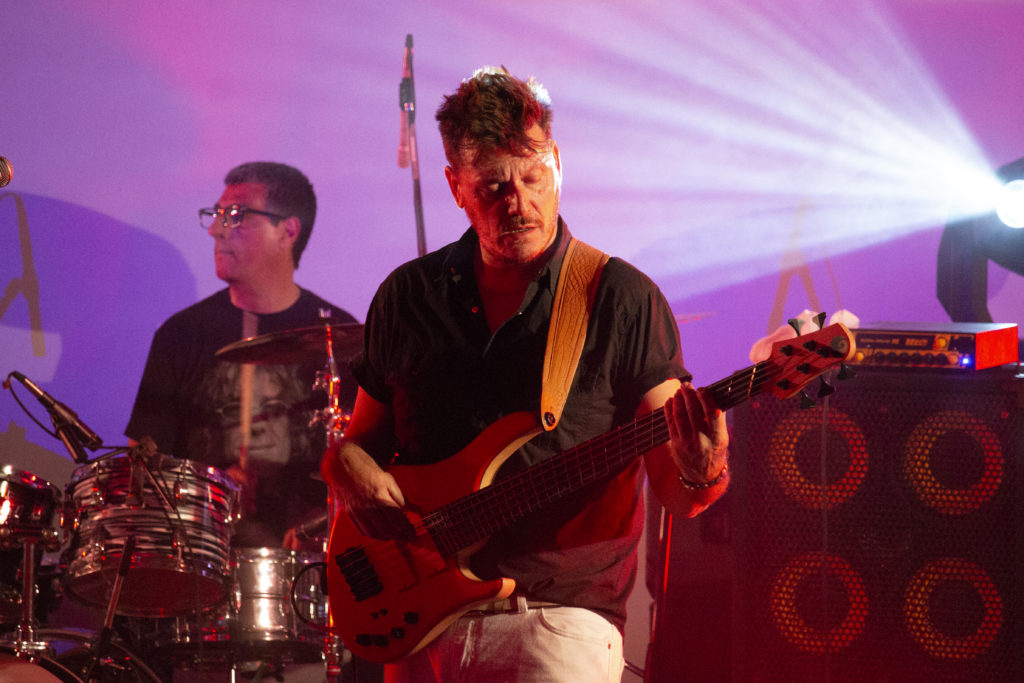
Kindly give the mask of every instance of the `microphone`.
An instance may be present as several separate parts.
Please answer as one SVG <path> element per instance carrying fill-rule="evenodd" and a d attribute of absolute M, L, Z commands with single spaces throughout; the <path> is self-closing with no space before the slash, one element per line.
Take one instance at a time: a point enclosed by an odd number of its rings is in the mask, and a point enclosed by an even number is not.
<path fill-rule="evenodd" d="M 412 66 L 412 55 L 413 39 L 412 34 L 407 34 L 404 53 L 402 78 L 399 88 L 399 102 L 401 110 L 400 137 L 398 148 L 398 167 L 407 168 L 410 163 L 410 141 L 409 126 L 414 123 L 415 111 L 415 101 Z"/>
<path fill-rule="evenodd" d="M 11 182 L 13 175 L 12 165 L 6 157 L 0 156 L 0 188 L 1 188 L 7 185 Z"/>
<path fill-rule="evenodd" d="M 94 451 L 102 445 L 102 439 L 79 418 L 76 413 L 59 401 L 55 399 L 28 378 L 19 372 L 14 371 L 10 374 L 29 390 L 46 409 L 50 414 L 59 435 L 75 456 L 76 462 L 84 462 L 85 455 L 80 448 L 73 448 L 68 442 L 64 433 L 65 428 L 69 427 L 82 445 Z"/>

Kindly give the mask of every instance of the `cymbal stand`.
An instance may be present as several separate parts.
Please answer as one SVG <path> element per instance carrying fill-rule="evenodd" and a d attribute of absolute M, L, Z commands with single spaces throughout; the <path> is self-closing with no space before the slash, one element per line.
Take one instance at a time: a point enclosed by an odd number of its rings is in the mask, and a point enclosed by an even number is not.
<path fill-rule="evenodd" d="M 333 622 L 333 617 L 330 610 L 330 604 L 328 600 L 325 605 L 326 609 L 327 628 L 323 638 L 323 650 L 326 669 L 326 683 L 336 683 L 341 680 L 342 668 L 344 663 L 342 649 L 344 647 L 338 635 L 332 630 Z M 329 517 L 328 530 L 328 535 L 338 512 L 333 497 L 328 493 L 328 513 Z M 323 570 L 321 583 L 323 595 L 326 599 L 328 588 L 326 578 L 326 564 Z M 328 540 L 324 540 L 324 548 L 325 562 L 330 560 L 326 557 Z"/>
<path fill-rule="evenodd" d="M 318 372 L 315 388 L 326 390 L 328 395 L 328 406 L 317 413 L 310 425 L 318 423 L 325 427 L 327 444 L 331 447 L 344 433 L 351 418 L 341 410 L 341 380 L 333 351 L 332 329 L 329 320 L 325 320 L 326 369 Z M 327 618 L 328 628 L 323 639 L 323 653 L 326 670 L 326 683 L 335 683 L 340 680 L 342 665 L 340 650 L 342 646 L 339 638 L 329 627 L 332 621 L 328 602 L 327 609 Z M 328 491 L 328 535 L 336 513 L 332 500 L 333 498 Z M 326 556 L 327 546 L 326 540 L 323 551 Z M 324 592 L 326 596 L 326 577 L 324 582 Z"/>
<path fill-rule="evenodd" d="M 328 403 L 327 407 L 317 411 L 309 424 L 309 427 L 319 423 L 325 428 L 328 445 L 332 445 L 344 432 L 351 417 L 341 410 L 341 380 L 333 352 L 332 329 L 329 320 L 324 323 L 325 332 L 326 360 L 325 369 L 318 372 L 314 385 L 314 389 L 324 389 L 328 396 Z"/>

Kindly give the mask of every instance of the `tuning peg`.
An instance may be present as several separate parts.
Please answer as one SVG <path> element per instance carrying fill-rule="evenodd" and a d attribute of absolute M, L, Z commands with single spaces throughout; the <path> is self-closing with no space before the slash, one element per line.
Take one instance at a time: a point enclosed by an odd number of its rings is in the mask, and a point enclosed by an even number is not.
<path fill-rule="evenodd" d="M 795 331 L 798 337 L 801 333 L 801 329 L 803 325 L 803 321 L 799 319 L 795 318 L 790 318 L 787 322 Z"/>
<path fill-rule="evenodd" d="M 854 378 L 856 374 L 852 367 L 842 362 L 837 376 L 839 380 L 845 380 Z"/>
<path fill-rule="evenodd" d="M 805 410 L 816 407 L 816 402 L 808 396 L 806 392 L 801 392 L 800 408 Z"/>
<path fill-rule="evenodd" d="M 819 387 L 818 391 L 817 396 L 820 399 L 835 393 L 836 390 L 834 386 L 830 384 L 822 377 L 819 382 Z"/>
<path fill-rule="evenodd" d="M 823 329 L 826 318 L 826 312 L 821 312 L 814 317 L 814 321 L 819 329 Z"/>

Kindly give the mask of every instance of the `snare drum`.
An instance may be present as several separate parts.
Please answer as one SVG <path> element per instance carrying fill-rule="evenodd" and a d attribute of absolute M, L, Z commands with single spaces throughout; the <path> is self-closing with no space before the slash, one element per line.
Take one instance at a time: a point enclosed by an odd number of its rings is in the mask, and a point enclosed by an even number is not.
<path fill-rule="evenodd" d="M 135 537 L 135 551 L 119 597 L 117 613 L 128 616 L 163 616 L 189 614 L 224 599 L 231 529 L 238 514 L 238 487 L 224 472 L 200 463 L 159 454 L 135 462 L 126 454 L 103 458 L 76 470 L 67 489 L 64 524 L 71 537 L 64 580 L 69 594 L 87 604 L 106 607 L 128 537 Z"/>

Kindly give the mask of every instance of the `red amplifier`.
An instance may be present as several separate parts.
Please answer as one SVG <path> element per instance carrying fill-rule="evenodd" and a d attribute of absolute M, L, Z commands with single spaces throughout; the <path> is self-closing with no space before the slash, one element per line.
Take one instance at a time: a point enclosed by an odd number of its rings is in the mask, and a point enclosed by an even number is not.
<path fill-rule="evenodd" d="M 941 368 L 957 370 L 978 370 L 1019 361 L 1017 325 L 1008 323 L 926 323 L 886 321 L 868 324 L 864 327 L 852 330 L 856 341 L 856 352 L 850 363 L 875 366 Z"/>

